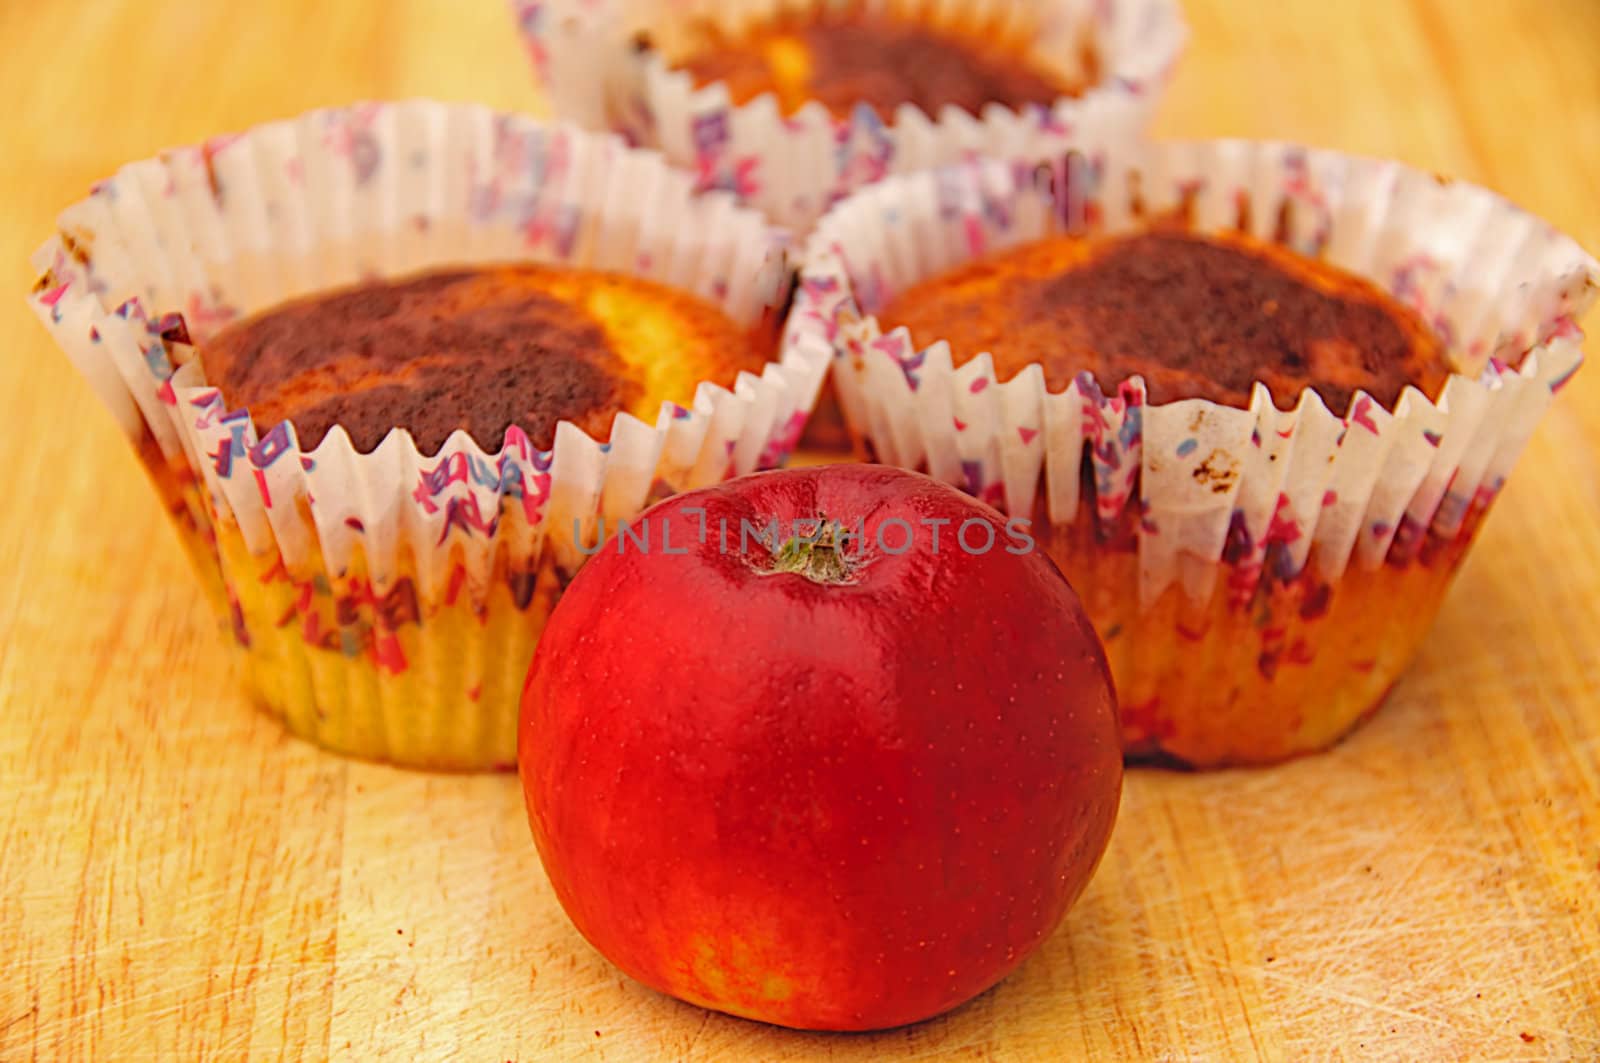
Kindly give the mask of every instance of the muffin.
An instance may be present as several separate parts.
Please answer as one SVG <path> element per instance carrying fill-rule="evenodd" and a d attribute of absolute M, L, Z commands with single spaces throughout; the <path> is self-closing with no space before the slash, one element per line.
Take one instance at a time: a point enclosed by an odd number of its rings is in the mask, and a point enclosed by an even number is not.
<path fill-rule="evenodd" d="M 810 238 L 785 349 L 831 352 L 846 420 L 872 456 L 950 479 L 1021 520 L 1077 588 L 1107 648 L 1121 704 L 1128 755 L 1200 767 L 1269 762 L 1327 747 L 1377 707 L 1413 657 L 1473 536 L 1543 410 L 1580 362 L 1577 320 L 1600 285 L 1596 263 L 1570 240 L 1486 191 L 1380 162 L 1274 144 L 1211 142 L 1105 150 L 1091 143 L 1049 165 L 993 161 L 891 180 L 840 203 Z"/>
<path fill-rule="evenodd" d="M 619 141 L 469 106 L 414 102 L 321 111 L 128 166 L 61 215 L 58 235 L 40 251 L 33 303 L 55 339 L 82 369 L 137 446 L 226 620 L 257 700 L 296 733 L 338 751 L 413 766 L 462 770 L 511 767 L 520 684 L 547 612 L 598 537 L 664 494 L 781 462 L 798 437 L 827 365 L 820 357 L 771 358 L 787 282 L 783 235 L 721 196 L 695 197 L 688 177 Z"/>
<path fill-rule="evenodd" d="M 1143 131 L 1186 36 L 1173 0 L 1120 0 L 1097 4 L 1036 0 L 998 5 L 986 0 L 958 0 L 938 5 L 728 0 L 668 10 L 647 0 L 513 0 L 539 80 L 557 113 L 592 127 L 616 128 L 695 172 L 701 188 L 729 189 L 785 225 L 806 228 L 839 196 L 883 176 L 955 161 L 977 150 L 1043 158 L 1064 148 L 1072 131 L 1091 127 L 1134 137 Z"/>

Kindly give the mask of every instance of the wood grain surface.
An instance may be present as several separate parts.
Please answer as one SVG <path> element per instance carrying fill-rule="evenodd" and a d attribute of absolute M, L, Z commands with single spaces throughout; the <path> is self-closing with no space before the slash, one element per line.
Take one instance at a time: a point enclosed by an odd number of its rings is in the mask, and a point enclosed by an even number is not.
<path fill-rule="evenodd" d="M 512 777 L 428 777 L 338 759 L 291 739 L 250 709 L 174 537 L 115 426 L 26 311 L 27 258 L 57 211 L 122 162 L 207 135 L 357 97 L 423 95 L 539 107 L 502 0 L 384 0 L 34 4 L 1 2 L 0 273 L 13 296 L 0 299 L 0 462 L 6 488 L 0 508 L 0 1060 L 277 1058 L 644 1059 L 1126 1058 L 1597 1059 L 1600 1047 L 1600 368 L 1579 375 L 1537 434 L 1411 672 L 1376 719 L 1334 752 L 1271 770 L 1200 776 L 1134 771 L 1110 854 L 1064 928 L 1005 984 L 947 1017 L 879 1036 L 800 1035 L 706 1013 L 633 985 L 588 948 L 560 913 L 537 863 Z M 1239 3 L 1187 0 L 1193 42 L 1160 120 L 1162 133 L 1282 136 L 1390 157 L 1489 184 L 1600 250 L 1600 5 L 1590 0 Z"/>

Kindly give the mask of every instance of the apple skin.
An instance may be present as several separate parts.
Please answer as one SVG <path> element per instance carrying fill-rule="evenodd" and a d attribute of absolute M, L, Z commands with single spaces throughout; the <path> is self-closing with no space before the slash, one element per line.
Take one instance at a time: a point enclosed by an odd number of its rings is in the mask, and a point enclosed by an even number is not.
<path fill-rule="evenodd" d="M 652 534 L 649 551 L 611 542 L 580 571 L 548 622 L 525 685 L 519 736 L 520 770 L 536 845 L 557 897 L 580 932 L 623 971 L 659 991 L 713 1009 L 785 1026 L 843 1031 L 892 1027 L 928 1018 L 968 1000 L 1001 980 L 1052 932 L 1089 879 L 1108 841 L 1121 791 L 1122 766 L 1113 689 L 1102 649 L 1071 588 L 1044 553 L 1010 554 L 1002 515 L 933 478 L 879 466 L 842 465 L 751 475 L 663 501 L 634 522 Z M 738 524 L 821 516 L 866 531 L 850 582 L 837 584 L 770 569 L 773 554 L 755 540 L 740 554 Z M 974 516 L 996 529 L 995 547 L 983 553 L 959 549 L 952 533 Z M 898 516 L 916 531 L 914 547 L 898 555 L 878 549 L 877 527 Z M 924 519 L 948 518 L 935 555 Z M 897 524 L 883 533 L 890 550 L 905 539 Z M 717 528 L 729 520 L 729 549 L 722 553 Z M 661 528 L 670 525 L 671 554 L 660 548 Z"/>

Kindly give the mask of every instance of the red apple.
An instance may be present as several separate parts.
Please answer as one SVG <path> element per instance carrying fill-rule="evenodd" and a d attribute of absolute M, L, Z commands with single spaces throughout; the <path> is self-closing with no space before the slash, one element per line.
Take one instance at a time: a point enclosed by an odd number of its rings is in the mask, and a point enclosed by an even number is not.
<path fill-rule="evenodd" d="M 1115 701 L 1102 649 L 1070 586 L 1017 522 L 926 476 L 876 466 L 844 465 L 754 475 L 663 501 L 606 544 L 570 585 L 543 634 L 524 693 L 519 763 L 536 844 L 558 899 L 586 939 L 628 974 L 666 993 L 710 1008 L 792 1027 L 859 1031 L 916 1022 L 958 1005 L 1001 980 L 1050 934 L 1089 879 L 1107 843 L 1119 798 L 1121 770 Z"/>

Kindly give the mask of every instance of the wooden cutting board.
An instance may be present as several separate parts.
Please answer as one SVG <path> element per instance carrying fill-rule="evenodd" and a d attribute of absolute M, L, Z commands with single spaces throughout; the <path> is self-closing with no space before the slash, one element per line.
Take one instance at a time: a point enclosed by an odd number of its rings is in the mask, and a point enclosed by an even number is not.
<path fill-rule="evenodd" d="M 120 163 L 219 131 L 359 97 L 423 94 L 537 107 L 501 0 L 282 0 L 269 4 L 109 3 L 0 6 L 2 117 L 0 272 L 13 295 L 0 299 L 0 463 L 7 490 L 0 511 L 0 1060 L 283 1057 L 520 1059 L 799 1058 L 1600 1058 L 1600 369 L 1579 376 L 1539 432 L 1412 671 L 1373 723 L 1332 753 L 1271 770 L 1201 776 L 1135 771 L 1103 870 L 1060 932 L 1006 983 L 953 1015 L 874 1037 L 802 1035 L 709 1014 L 633 985 L 587 947 L 559 912 L 534 856 L 513 778 L 429 777 L 336 759 L 286 737 L 248 707 L 171 533 L 111 422 L 23 308 L 27 257 L 55 212 Z M 1280 136 L 1388 156 L 1490 184 L 1600 249 L 1600 8 L 1587 0 L 1527 4 L 1303 0 L 1277 5 L 1190 0 L 1193 43 L 1162 117 L 1163 133 Z"/>

